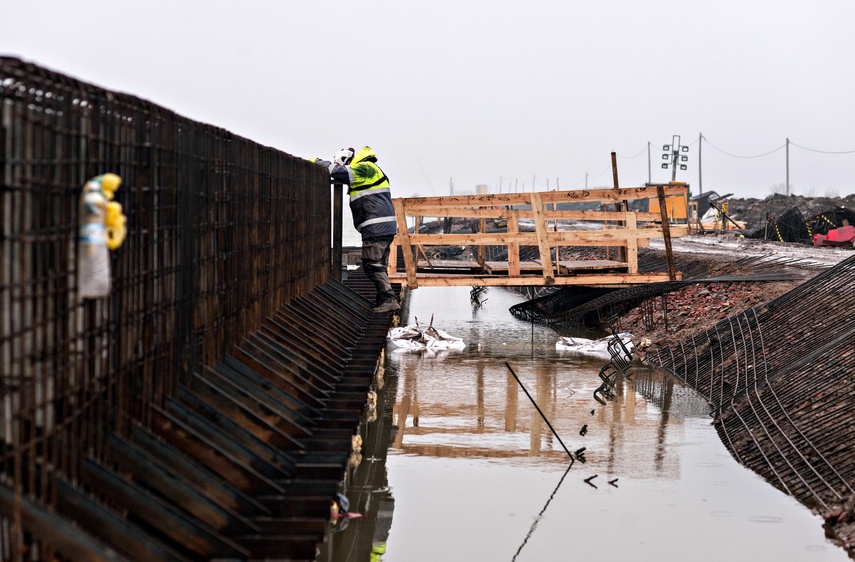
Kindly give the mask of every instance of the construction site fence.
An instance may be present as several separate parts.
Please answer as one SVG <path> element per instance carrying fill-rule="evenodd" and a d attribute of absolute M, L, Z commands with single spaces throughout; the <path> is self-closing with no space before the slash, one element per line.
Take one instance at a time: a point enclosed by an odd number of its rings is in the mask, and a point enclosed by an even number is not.
<path fill-rule="evenodd" d="M 75 450 L 98 459 L 106 431 L 125 432 L 131 423 L 148 424 L 151 405 L 162 405 L 188 372 L 221 358 L 229 347 L 257 327 L 265 315 L 330 278 L 331 196 L 328 174 L 307 161 L 180 115 L 134 96 L 109 91 L 16 59 L 0 57 L 0 485 L 32 500 L 50 505 L 53 473 L 74 481 L 77 471 Z M 127 217 L 128 233 L 123 245 L 111 253 L 112 293 L 101 299 L 78 299 L 78 206 L 82 186 L 90 178 L 106 172 L 116 173 L 124 180 L 116 196 Z M 0 509 L 0 561 L 10 552 L 10 542 L 21 534 L 20 513 Z"/>

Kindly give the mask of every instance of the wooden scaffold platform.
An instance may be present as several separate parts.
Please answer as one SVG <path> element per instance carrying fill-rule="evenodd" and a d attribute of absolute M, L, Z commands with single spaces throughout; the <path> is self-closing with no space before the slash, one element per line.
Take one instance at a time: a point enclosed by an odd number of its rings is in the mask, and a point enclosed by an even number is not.
<path fill-rule="evenodd" d="M 393 199 L 399 232 L 393 245 L 393 256 L 400 245 L 406 270 L 400 273 L 393 259 L 389 269 L 390 279 L 412 289 L 422 286 L 526 286 L 575 285 L 617 287 L 681 279 L 682 275 L 674 270 L 670 239 L 688 234 L 688 225 L 670 224 L 666 211 L 668 204 L 687 200 L 688 187 L 685 183 L 675 182 L 670 184 L 646 187 Z M 668 267 L 668 272 L 638 272 L 638 247 L 647 246 L 652 238 L 664 238 Z M 469 233 L 420 233 L 420 226 L 426 217 L 440 219 L 468 219 L 477 231 Z M 430 259 L 430 246 L 477 246 L 477 258 L 468 260 Z M 558 249 L 567 246 L 604 247 L 604 260 L 560 260 Z M 656 200 L 660 213 L 629 211 L 629 200 Z M 559 208 L 563 203 L 580 203 L 601 202 L 603 210 L 566 210 Z M 502 246 L 507 248 L 507 261 L 487 260 L 486 246 Z M 536 259 L 521 260 L 520 247 L 537 247 Z M 487 220 L 508 224 L 506 230 L 487 232 Z M 534 231 L 520 231 L 520 221 L 531 221 Z M 409 223 L 415 224 L 414 232 L 409 232 Z"/>

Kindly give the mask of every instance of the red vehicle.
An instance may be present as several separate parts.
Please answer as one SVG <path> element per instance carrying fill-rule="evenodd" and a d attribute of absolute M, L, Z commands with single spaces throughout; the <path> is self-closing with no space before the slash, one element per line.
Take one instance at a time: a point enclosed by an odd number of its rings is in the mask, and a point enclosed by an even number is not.
<path fill-rule="evenodd" d="M 815 234 L 813 238 L 813 244 L 816 246 L 850 246 L 855 245 L 855 227 L 847 225 L 836 229 L 829 230 L 827 234 Z"/>

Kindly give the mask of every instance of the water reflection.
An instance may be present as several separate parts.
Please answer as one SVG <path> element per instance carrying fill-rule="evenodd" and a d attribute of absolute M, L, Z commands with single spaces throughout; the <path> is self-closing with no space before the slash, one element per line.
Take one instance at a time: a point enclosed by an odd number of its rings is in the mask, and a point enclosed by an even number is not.
<path fill-rule="evenodd" d="M 602 406 L 593 398 L 602 362 L 563 356 L 555 349 L 556 333 L 512 319 L 507 310 L 520 297 L 494 288 L 482 308 L 469 306 L 467 288 L 417 289 L 411 303 L 412 316 L 434 317 L 434 326 L 466 340 L 467 349 L 434 354 L 388 353 L 386 386 L 380 389 L 377 420 L 362 427 L 365 446 L 362 462 L 350 471 L 344 486 L 363 518 L 350 520 L 348 529 L 334 535 L 322 554 L 324 560 L 529 560 L 630 557 L 634 560 L 844 560 L 845 553 L 824 541 L 820 519 L 733 461 L 710 425 L 707 403 L 672 379 L 648 370 L 636 370 L 630 379 L 619 379 L 614 398 Z M 568 454 L 506 366 L 510 365 L 568 450 L 586 448 L 571 468 Z M 371 547 L 388 542 L 388 552 L 371 555 Z"/>
<path fill-rule="evenodd" d="M 468 359 L 462 356 L 453 361 L 439 360 L 411 354 L 402 354 L 389 359 L 397 366 L 400 394 L 393 411 L 398 432 L 393 447 L 397 453 L 450 458 L 471 457 L 514 459 L 567 464 L 567 453 L 500 358 L 488 355 Z M 511 365 L 566 447 L 572 451 L 585 446 L 587 461 L 610 472 L 630 467 L 636 477 L 675 475 L 679 474 L 679 458 L 668 454 L 668 431 L 680 433 L 685 416 L 708 416 L 708 405 L 681 387 L 678 406 L 673 413 L 671 406 L 675 399 L 675 382 L 650 371 L 635 372 L 631 380 L 621 380 L 616 389 L 616 398 L 603 406 L 592 399 L 599 382 L 595 375 L 601 364 L 557 357 L 514 357 Z M 586 429 L 584 436 L 579 434 L 584 425 Z"/>

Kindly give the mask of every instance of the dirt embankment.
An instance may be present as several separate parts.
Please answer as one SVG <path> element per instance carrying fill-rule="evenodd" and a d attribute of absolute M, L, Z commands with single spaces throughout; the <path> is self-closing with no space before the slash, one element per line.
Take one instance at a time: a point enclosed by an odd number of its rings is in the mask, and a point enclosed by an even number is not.
<path fill-rule="evenodd" d="M 638 342 L 644 339 L 649 340 L 649 345 L 663 347 L 676 343 L 694 333 L 704 331 L 727 317 L 773 299 L 789 291 L 802 281 L 775 281 L 773 282 L 732 282 L 698 283 L 689 285 L 667 294 L 666 299 L 653 299 L 652 313 L 646 319 L 641 307 L 634 307 L 622 316 L 621 321 L 622 329 L 632 334 Z"/>

